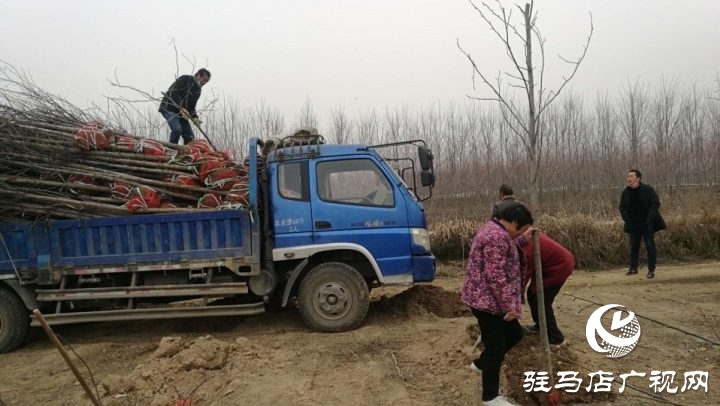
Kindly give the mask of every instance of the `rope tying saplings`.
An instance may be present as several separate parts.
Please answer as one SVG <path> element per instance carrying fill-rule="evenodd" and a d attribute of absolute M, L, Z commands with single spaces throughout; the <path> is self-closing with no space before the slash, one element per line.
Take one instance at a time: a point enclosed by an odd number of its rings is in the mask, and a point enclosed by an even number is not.
<path fill-rule="evenodd" d="M 230 153 L 217 151 L 205 140 L 197 140 L 183 146 L 149 139 L 125 133 L 35 86 L 17 71 L 0 66 L 0 203 L 0 221 L 102 217 L 136 213 L 160 213 L 198 209 L 235 208 L 247 205 L 247 163 L 234 160 Z"/>

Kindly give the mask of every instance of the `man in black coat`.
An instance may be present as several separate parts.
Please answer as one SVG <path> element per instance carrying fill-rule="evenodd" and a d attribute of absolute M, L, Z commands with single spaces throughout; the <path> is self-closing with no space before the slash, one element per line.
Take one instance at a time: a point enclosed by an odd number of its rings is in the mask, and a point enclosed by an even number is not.
<path fill-rule="evenodd" d="M 501 211 L 508 207 L 515 205 L 517 202 L 517 200 L 513 193 L 514 193 L 512 187 L 506 184 L 502 184 L 499 189 L 498 197 L 498 201 L 493 204 L 491 214 L 491 218 L 498 219 Z"/>
<path fill-rule="evenodd" d="M 183 75 L 177 78 L 165 93 L 160 105 L 159 111 L 167 121 L 171 130 L 170 137 L 170 143 L 178 144 L 181 135 L 186 145 L 194 139 L 194 134 L 191 126 L 186 117 L 191 117 L 197 121 L 199 120 L 196 110 L 196 105 L 201 93 L 201 88 L 210 80 L 211 74 L 207 69 L 201 68 L 194 75 Z"/>
<path fill-rule="evenodd" d="M 653 187 L 649 185 L 641 183 L 641 172 L 632 168 L 628 173 L 627 180 L 627 186 L 622 193 L 619 208 L 624 224 L 624 231 L 629 235 L 630 255 L 630 267 L 626 275 L 633 275 L 638 273 L 638 268 L 640 240 L 644 239 L 646 247 L 648 260 L 648 271 L 647 278 L 651 279 L 655 277 L 656 261 L 656 250 L 654 238 L 654 233 L 667 227 L 659 212 L 660 202 L 658 196 Z"/>

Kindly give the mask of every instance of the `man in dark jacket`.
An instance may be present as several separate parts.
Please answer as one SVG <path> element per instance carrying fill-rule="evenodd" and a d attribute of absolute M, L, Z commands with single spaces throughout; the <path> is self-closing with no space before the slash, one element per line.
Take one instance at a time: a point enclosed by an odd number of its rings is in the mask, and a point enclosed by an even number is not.
<path fill-rule="evenodd" d="M 651 279 L 655 277 L 656 263 L 656 250 L 654 238 L 654 233 L 667 227 L 659 212 L 660 202 L 657 194 L 652 186 L 641 183 L 641 172 L 632 168 L 627 174 L 627 186 L 622 193 L 619 208 L 624 224 L 624 231 L 629 235 L 630 255 L 630 267 L 626 275 L 633 275 L 638 273 L 638 267 L 640 242 L 643 238 L 646 246 L 648 261 L 648 271 L 647 278 Z"/>
<path fill-rule="evenodd" d="M 558 326 L 552 306 L 555 298 L 566 281 L 574 270 L 575 262 L 573 254 L 566 248 L 543 233 L 539 233 L 539 240 L 543 281 L 544 305 L 547 327 L 548 340 L 552 349 L 562 346 L 565 342 L 564 336 Z M 527 331 L 536 333 L 540 331 L 538 323 L 538 302 L 534 256 L 534 243 L 531 239 L 529 244 L 524 247 L 524 253 L 527 260 L 527 278 L 530 282 L 527 292 L 527 300 L 534 324 L 525 326 Z"/>
<path fill-rule="evenodd" d="M 494 203 L 492 209 L 491 214 L 491 218 L 499 218 L 499 215 L 502 210 L 515 204 L 517 201 L 513 193 L 512 187 L 506 184 L 502 184 L 499 189 L 498 197 L 498 201 Z"/>
<path fill-rule="evenodd" d="M 207 69 L 201 68 L 193 75 L 183 75 L 177 78 L 165 93 L 160 105 L 159 111 L 167 121 L 171 130 L 170 137 L 170 143 L 178 144 L 181 135 L 186 145 L 194 139 L 194 134 L 191 126 L 187 118 L 191 117 L 199 123 L 199 119 L 196 110 L 196 105 L 201 93 L 201 88 L 210 80 L 211 74 Z"/>

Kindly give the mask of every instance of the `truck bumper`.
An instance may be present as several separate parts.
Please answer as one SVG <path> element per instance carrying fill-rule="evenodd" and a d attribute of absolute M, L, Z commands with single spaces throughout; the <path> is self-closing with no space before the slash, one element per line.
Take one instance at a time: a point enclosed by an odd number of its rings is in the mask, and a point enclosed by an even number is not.
<path fill-rule="evenodd" d="M 413 266 L 413 278 L 414 282 L 428 282 L 433 281 L 435 277 L 436 267 L 436 258 L 431 254 L 429 255 L 416 255 L 412 256 Z"/>

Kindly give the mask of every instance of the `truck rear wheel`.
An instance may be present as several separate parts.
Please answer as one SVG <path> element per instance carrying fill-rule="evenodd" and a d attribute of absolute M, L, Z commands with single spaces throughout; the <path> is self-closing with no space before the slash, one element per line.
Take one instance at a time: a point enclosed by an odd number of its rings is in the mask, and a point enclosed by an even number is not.
<path fill-rule="evenodd" d="M 328 262 L 319 265 L 310 270 L 300 284 L 298 297 L 299 307 L 302 318 L 309 327 L 324 332 L 337 332 L 355 329 L 363 322 L 367 314 L 369 306 L 369 289 L 363 277 L 356 269 L 349 265 L 341 262 Z"/>
<path fill-rule="evenodd" d="M 0 353 L 4 353 L 9 352 L 19 347 L 26 338 L 29 328 L 30 321 L 29 314 L 20 298 L 13 292 L 0 287 Z"/>

